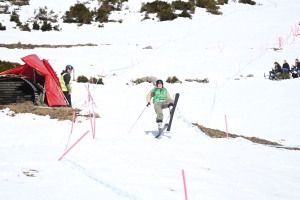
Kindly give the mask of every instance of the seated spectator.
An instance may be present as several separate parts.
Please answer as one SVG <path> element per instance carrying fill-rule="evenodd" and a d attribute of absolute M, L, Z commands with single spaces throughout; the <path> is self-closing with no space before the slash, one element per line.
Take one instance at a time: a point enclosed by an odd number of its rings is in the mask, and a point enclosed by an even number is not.
<path fill-rule="evenodd" d="M 297 67 L 298 77 L 300 77 L 300 63 L 298 59 L 295 59 L 295 67 Z"/>
<path fill-rule="evenodd" d="M 290 67 L 288 63 L 287 64 L 286 60 L 284 60 L 283 63 L 282 69 L 283 73 L 289 73 L 290 71 Z"/>
<path fill-rule="evenodd" d="M 277 78 L 277 73 L 282 72 L 281 66 L 276 62 L 274 62 L 274 68 L 271 69 L 273 70 L 269 72 L 269 79 L 272 79 L 272 75 L 273 73 L 276 80 Z"/>
<path fill-rule="evenodd" d="M 291 73 L 293 78 L 298 78 L 298 70 L 296 66 L 294 65 L 296 64 L 293 64 L 291 69 Z"/>

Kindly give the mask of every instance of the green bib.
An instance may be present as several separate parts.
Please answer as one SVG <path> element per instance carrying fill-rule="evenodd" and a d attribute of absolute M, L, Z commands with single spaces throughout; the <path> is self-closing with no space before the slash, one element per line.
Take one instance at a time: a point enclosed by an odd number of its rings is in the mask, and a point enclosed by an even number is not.
<path fill-rule="evenodd" d="M 153 104 L 154 104 L 159 101 L 163 101 L 167 100 L 167 90 L 164 88 L 160 88 L 162 89 L 155 87 L 153 91 Z"/>

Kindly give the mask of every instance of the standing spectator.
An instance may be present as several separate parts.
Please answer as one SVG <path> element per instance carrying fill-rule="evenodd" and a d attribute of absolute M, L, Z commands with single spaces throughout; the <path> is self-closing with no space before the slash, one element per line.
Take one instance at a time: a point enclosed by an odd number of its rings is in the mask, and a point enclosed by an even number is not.
<path fill-rule="evenodd" d="M 289 73 L 290 71 L 290 67 L 288 63 L 287 64 L 286 60 L 284 60 L 283 63 L 282 69 L 283 73 Z"/>
<path fill-rule="evenodd" d="M 72 85 L 72 80 L 70 74 L 72 72 L 73 68 L 71 65 L 67 65 L 65 69 L 65 70 L 62 71 L 60 79 L 60 82 L 63 93 L 67 101 L 68 107 L 72 107 L 71 99 Z"/>
<path fill-rule="evenodd" d="M 298 59 L 295 59 L 295 67 L 297 67 L 298 77 L 300 77 L 300 63 Z"/>
<path fill-rule="evenodd" d="M 277 63 L 279 62 L 274 62 L 274 68 L 271 69 L 273 70 L 269 72 L 269 79 L 272 79 L 272 75 L 273 73 L 276 80 L 277 78 L 277 73 L 282 72 L 281 66 Z"/>

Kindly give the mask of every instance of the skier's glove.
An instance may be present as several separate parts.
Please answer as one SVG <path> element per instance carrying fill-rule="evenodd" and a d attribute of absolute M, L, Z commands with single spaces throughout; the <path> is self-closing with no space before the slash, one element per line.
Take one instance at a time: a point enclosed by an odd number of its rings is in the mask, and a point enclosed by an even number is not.
<path fill-rule="evenodd" d="M 149 101 L 146 106 L 149 107 L 151 105 Z"/>

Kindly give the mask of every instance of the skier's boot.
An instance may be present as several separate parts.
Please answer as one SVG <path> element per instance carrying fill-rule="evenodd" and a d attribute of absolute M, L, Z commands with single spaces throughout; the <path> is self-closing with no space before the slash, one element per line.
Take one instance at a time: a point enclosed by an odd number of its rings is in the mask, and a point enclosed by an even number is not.
<path fill-rule="evenodd" d="M 158 124 L 158 130 L 160 131 L 162 128 L 162 122 L 157 122 Z"/>

